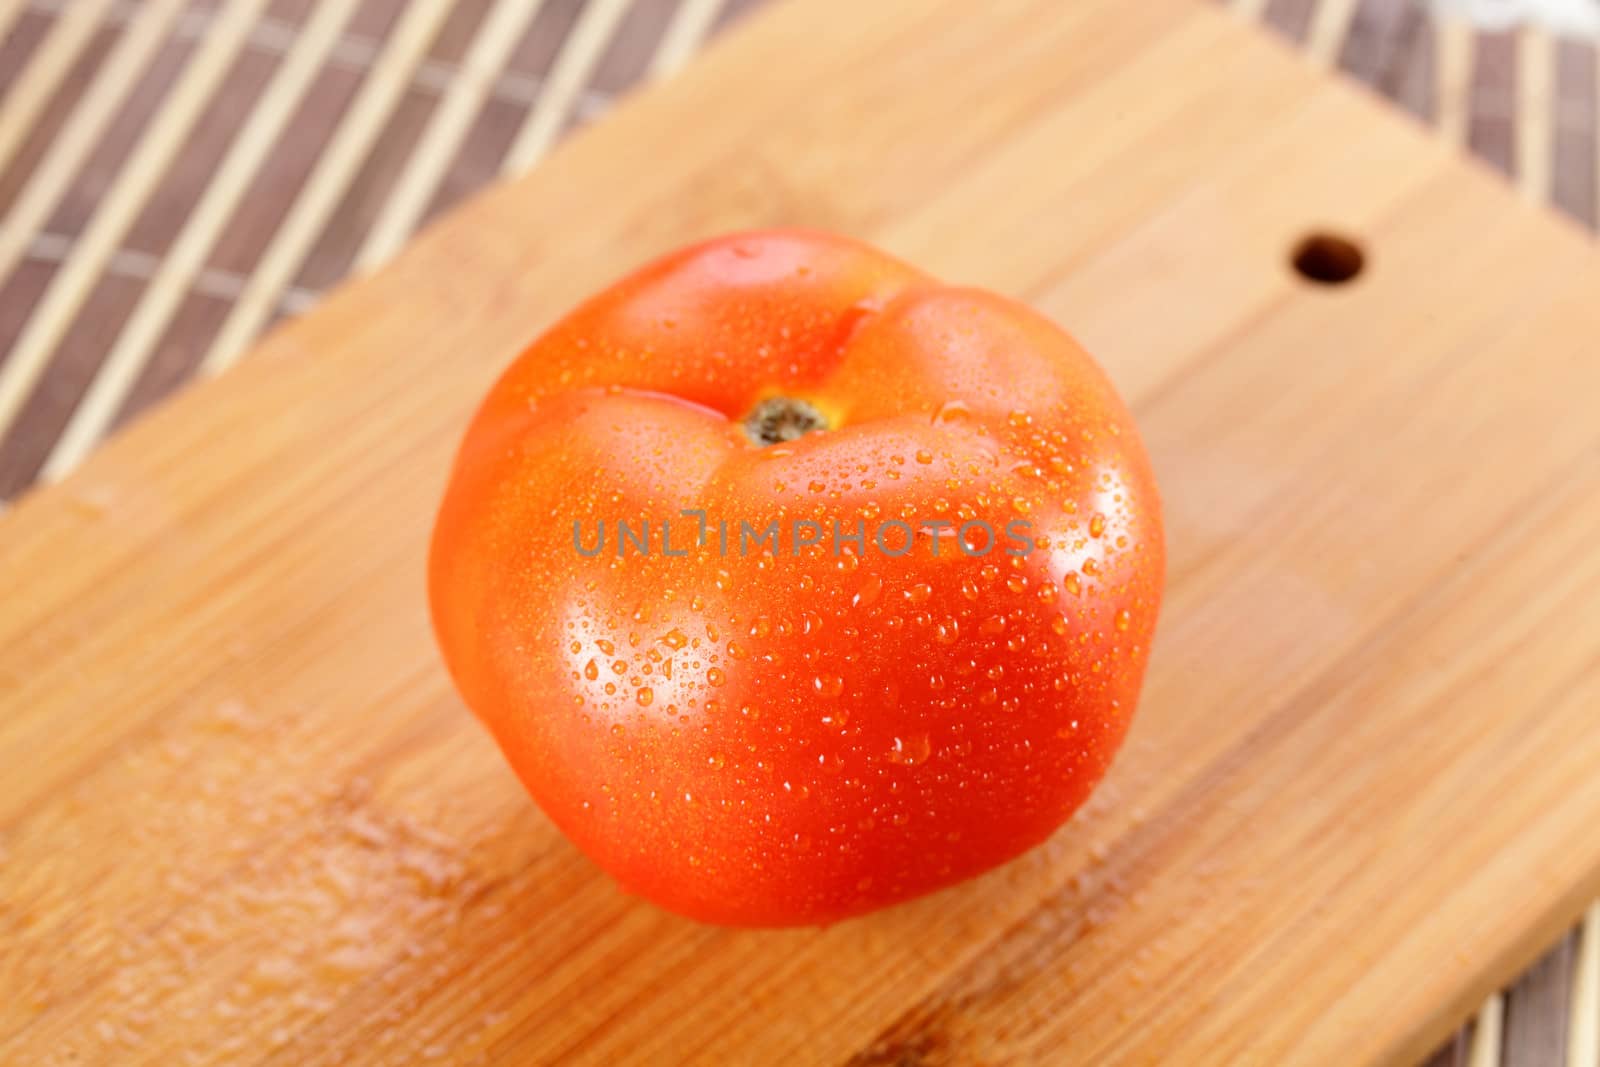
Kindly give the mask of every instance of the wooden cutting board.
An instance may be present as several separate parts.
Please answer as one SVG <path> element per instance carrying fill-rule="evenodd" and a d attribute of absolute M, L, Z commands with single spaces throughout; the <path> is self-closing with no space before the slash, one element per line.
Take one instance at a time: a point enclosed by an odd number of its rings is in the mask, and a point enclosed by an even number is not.
<path fill-rule="evenodd" d="M 427 233 L 399 262 L 277 333 L 245 365 L 140 422 L 65 484 L 26 498 L 0 526 L 0 1063 L 352 1062 L 1361 1063 L 1416 1060 L 1561 930 L 1600 887 L 1600 505 L 1600 267 L 1592 244 L 1372 102 L 1217 11 L 1184 0 L 944 1 L 796 0 L 731 35 L 685 78 L 635 99 L 528 179 L 490 191 Z M 779 223 L 833 227 L 869 238 L 939 274 L 1026 298 L 1076 332 L 1108 366 L 1142 423 L 1165 492 L 1172 558 L 1168 598 L 1146 693 L 1127 748 L 1091 806 L 1043 848 L 975 883 L 824 931 L 734 932 L 697 926 L 625 897 L 543 821 L 449 687 L 431 645 L 422 593 L 424 541 L 459 430 L 496 371 L 570 303 L 652 253 L 727 228 Z M 1291 247 L 1322 228 L 1359 241 L 1368 266 L 1346 286 L 1311 286 L 1286 265 Z"/>

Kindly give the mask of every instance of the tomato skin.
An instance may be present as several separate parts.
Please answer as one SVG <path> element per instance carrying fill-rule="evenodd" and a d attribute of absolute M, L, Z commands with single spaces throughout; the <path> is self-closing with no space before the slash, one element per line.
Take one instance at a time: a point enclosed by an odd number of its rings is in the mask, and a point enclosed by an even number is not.
<path fill-rule="evenodd" d="M 989 293 L 946 286 L 859 242 L 817 232 L 775 231 L 732 235 L 668 254 L 589 300 L 542 336 L 501 376 L 468 429 L 435 528 L 428 574 L 435 629 L 452 677 L 541 808 L 571 840 L 629 890 L 694 919 L 733 925 L 778 926 L 834 921 L 947 886 L 1008 860 L 1047 838 L 1089 795 L 1121 743 L 1137 700 L 1160 600 L 1165 555 L 1156 487 L 1132 420 L 1097 365 L 1062 330 L 1024 306 Z M 828 430 L 764 448 L 745 436 L 744 416 L 768 396 L 805 399 L 830 421 Z M 739 523 L 788 531 L 798 519 L 820 524 L 820 546 L 740 553 Z M 988 552 L 968 555 L 932 521 L 986 522 L 997 537 Z M 893 519 L 915 530 L 907 555 L 891 556 L 873 541 L 874 528 Z M 649 551 L 618 556 L 617 523 L 650 523 Z M 866 539 L 836 544 L 832 523 Z M 732 527 L 726 552 L 719 546 L 718 522 Z M 1034 548 L 1006 536 L 1017 522 Z"/>

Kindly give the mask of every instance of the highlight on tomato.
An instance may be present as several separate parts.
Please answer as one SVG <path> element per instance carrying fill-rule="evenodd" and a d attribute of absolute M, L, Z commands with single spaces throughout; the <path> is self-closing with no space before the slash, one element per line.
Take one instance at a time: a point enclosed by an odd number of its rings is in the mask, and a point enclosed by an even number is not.
<path fill-rule="evenodd" d="M 436 522 L 428 583 L 437 638 L 454 681 L 540 807 L 570 840 L 629 891 L 696 920 L 752 927 L 823 923 L 870 911 L 970 878 L 1044 841 L 1087 798 L 1120 746 L 1136 704 L 1161 597 L 1165 551 L 1156 486 L 1132 419 L 1101 370 L 1065 332 L 1029 308 L 996 294 L 946 285 L 856 240 L 816 232 L 774 231 L 729 235 L 668 254 L 586 301 L 532 344 L 493 387 L 467 430 Z"/>

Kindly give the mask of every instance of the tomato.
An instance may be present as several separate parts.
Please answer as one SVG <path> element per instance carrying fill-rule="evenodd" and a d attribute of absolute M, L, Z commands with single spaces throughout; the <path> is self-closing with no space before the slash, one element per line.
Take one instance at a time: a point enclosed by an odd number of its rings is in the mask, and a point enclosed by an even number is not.
<path fill-rule="evenodd" d="M 532 344 L 493 387 L 466 433 L 434 531 L 428 580 L 437 637 L 455 682 L 548 818 L 626 889 L 700 921 L 756 926 L 822 923 L 864 912 L 966 879 L 1041 843 L 1085 800 L 1120 745 L 1135 707 L 1160 600 L 1164 554 L 1156 486 L 1131 419 L 1102 372 L 1073 340 L 1038 313 L 998 295 L 945 285 L 859 242 L 820 233 L 780 231 L 732 235 L 669 254 L 590 299 Z"/>

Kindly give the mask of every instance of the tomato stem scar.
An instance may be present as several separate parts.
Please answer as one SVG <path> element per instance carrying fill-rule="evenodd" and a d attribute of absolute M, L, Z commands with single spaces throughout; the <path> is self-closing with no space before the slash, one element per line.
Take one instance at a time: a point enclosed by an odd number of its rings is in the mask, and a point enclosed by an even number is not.
<path fill-rule="evenodd" d="M 746 434 L 753 443 L 763 447 L 794 440 L 808 433 L 829 428 L 826 418 L 812 404 L 797 398 L 777 396 L 765 399 L 758 403 L 745 418 L 743 425 Z"/>

